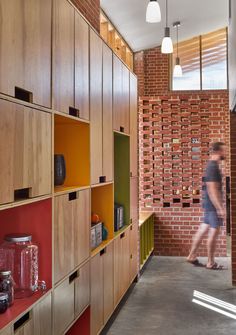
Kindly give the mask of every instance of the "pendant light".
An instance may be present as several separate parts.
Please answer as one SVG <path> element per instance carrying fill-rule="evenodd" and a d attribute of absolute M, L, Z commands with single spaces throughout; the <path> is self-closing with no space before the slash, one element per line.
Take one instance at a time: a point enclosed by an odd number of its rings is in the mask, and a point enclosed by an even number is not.
<path fill-rule="evenodd" d="M 146 16 L 146 22 L 151 23 L 156 23 L 161 22 L 161 13 L 160 6 L 157 0 L 150 0 L 147 7 Z"/>
<path fill-rule="evenodd" d="M 172 40 L 170 36 L 170 28 L 168 26 L 168 0 L 166 0 L 166 20 L 165 35 L 162 41 L 162 43 L 161 52 L 165 54 L 169 54 L 173 53 L 173 45 Z"/>
<path fill-rule="evenodd" d="M 176 28 L 177 32 L 177 54 L 176 61 L 174 69 L 173 75 L 175 78 L 182 77 L 183 75 L 182 68 L 180 64 L 179 52 L 178 48 L 179 40 L 179 34 L 178 30 L 180 25 L 180 22 L 176 22 L 172 25 Z"/>

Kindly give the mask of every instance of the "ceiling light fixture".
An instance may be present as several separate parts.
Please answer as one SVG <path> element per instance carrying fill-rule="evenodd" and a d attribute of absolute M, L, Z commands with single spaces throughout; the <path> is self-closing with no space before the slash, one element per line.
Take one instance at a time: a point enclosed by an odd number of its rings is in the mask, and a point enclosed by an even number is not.
<path fill-rule="evenodd" d="M 170 36 L 170 28 L 168 26 L 168 0 L 166 0 L 166 21 L 165 34 L 163 39 L 162 42 L 161 52 L 165 54 L 169 54 L 173 53 L 173 45 L 172 40 Z"/>
<path fill-rule="evenodd" d="M 161 22 L 161 13 L 160 6 L 157 0 L 150 0 L 147 7 L 146 16 L 146 22 L 151 23 L 156 23 Z"/>
<path fill-rule="evenodd" d="M 177 34 L 177 54 L 176 61 L 173 73 L 173 76 L 177 78 L 183 76 L 183 73 L 182 68 L 180 64 L 179 51 L 179 32 L 180 22 L 176 22 L 172 25 L 176 28 Z"/>

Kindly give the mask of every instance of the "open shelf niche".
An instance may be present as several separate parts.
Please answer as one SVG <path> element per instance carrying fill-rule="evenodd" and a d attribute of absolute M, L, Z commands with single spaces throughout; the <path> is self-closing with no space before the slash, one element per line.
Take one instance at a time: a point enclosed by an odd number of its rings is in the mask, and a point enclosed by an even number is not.
<path fill-rule="evenodd" d="M 107 240 L 104 240 L 96 249 L 92 250 L 92 254 L 94 255 L 95 254 L 104 248 L 114 237 L 114 190 L 113 183 L 110 184 L 102 185 L 98 187 L 95 187 L 91 189 L 91 212 L 96 214 L 99 216 L 100 220 L 104 225 L 108 231 L 108 236 Z"/>
<path fill-rule="evenodd" d="M 55 115 L 54 120 L 55 137 L 54 142 L 54 154 L 63 154 L 65 159 L 66 167 L 66 176 L 65 183 L 61 186 L 55 186 L 55 192 L 68 192 L 81 188 L 79 187 L 89 186 L 90 184 L 90 128 L 88 123 L 70 118 L 65 116 Z"/>
<path fill-rule="evenodd" d="M 51 199 L 48 199 L 30 204 L 0 211 L 0 244 L 2 244 L 5 235 L 15 233 L 24 233 L 32 235 L 32 241 L 38 245 L 39 251 L 39 280 L 45 280 L 47 287 L 47 291 L 52 288 L 52 203 Z M 0 330 L 13 321 L 39 300 L 46 293 L 42 291 L 37 291 L 32 296 L 22 299 L 16 299 L 13 306 L 8 309 L 6 313 L 0 315 Z"/>
<path fill-rule="evenodd" d="M 123 205 L 124 209 L 124 228 L 115 233 L 115 235 L 119 234 L 123 230 L 130 224 L 130 137 L 120 133 L 114 132 L 114 198 L 115 204 Z"/>

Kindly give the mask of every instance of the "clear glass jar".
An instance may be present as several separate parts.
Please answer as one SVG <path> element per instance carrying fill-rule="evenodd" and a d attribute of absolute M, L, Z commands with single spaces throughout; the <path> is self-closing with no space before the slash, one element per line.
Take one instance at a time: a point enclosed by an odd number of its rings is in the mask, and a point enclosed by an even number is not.
<path fill-rule="evenodd" d="M 15 285 L 15 299 L 24 298 L 29 296 L 33 294 L 38 288 L 38 246 L 32 243 L 32 236 L 27 234 L 11 234 L 5 236 L 4 240 L 5 240 L 0 249 L 0 253 L 1 265 L 3 269 L 7 269 L 11 271 L 12 275 Z"/>
<path fill-rule="evenodd" d="M 0 271 L 0 293 L 4 293 L 8 294 L 9 306 L 12 306 L 14 302 L 14 283 L 11 275 L 11 271 Z"/>
<path fill-rule="evenodd" d="M 5 293 L 0 293 L 0 314 L 1 314 L 5 313 L 9 306 L 8 295 Z"/>

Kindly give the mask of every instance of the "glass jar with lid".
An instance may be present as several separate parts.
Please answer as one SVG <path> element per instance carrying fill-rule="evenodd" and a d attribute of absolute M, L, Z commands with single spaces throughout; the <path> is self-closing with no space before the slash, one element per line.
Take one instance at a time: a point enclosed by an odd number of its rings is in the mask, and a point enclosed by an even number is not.
<path fill-rule="evenodd" d="M 29 296 L 33 294 L 38 288 L 38 246 L 32 243 L 32 236 L 29 234 L 11 234 L 5 236 L 4 241 L 0 249 L 0 259 L 5 256 L 5 260 L 1 261 L 1 266 L 4 266 L 4 269 L 8 269 L 12 274 L 13 279 L 15 284 L 15 298 L 24 298 Z"/>
<path fill-rule="evenodd" d="M 9 306 L 8 295 L 9 294 L 4 293 L 0 293 L 0 314 L 1 314 L 5 313 Z"/>
<path fill-rule="evenodd" d="M 1 270 L 0 273 L 0 293 L 4 293 L 8 294 L 8 296 L 9 306 L 13 305 L 14 301 L 14 283 L 11 275 L 11 271 Z"/>

